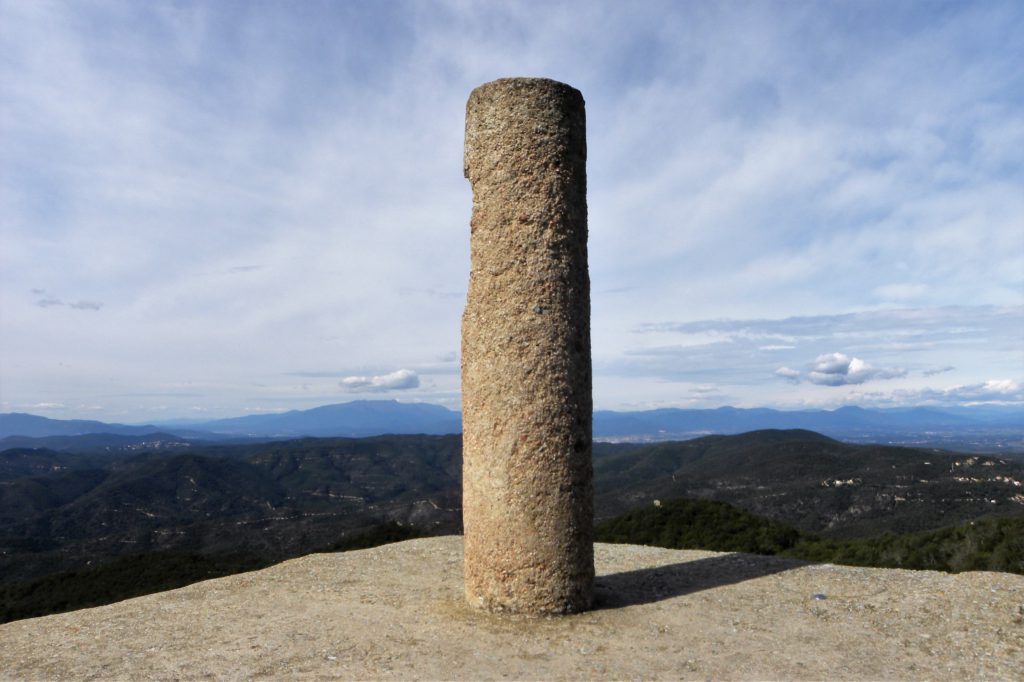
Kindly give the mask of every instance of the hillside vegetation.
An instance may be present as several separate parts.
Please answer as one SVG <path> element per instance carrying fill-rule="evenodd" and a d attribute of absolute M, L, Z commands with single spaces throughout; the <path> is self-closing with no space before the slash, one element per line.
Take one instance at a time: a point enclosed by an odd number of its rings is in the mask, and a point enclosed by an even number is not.
<path fill-rule="evenodd" d="M 779 555 L 812 561 L 867 566 L 948 571 L 987 570 L 1024 574 L 1024 512 L 1002 517 L 986 517 L 950 528 L 897 535 L 888 532 L 876 537 L 849 539 L 827 538 L 799 531 L 784 524 L 759 517 L 722 502 L 681 499 L 634 511 L 596 526 L 596 539 L 601 542 L 652 545 L 675 549 L 697 549 Z"/>
<path fill-rule="evenodd" d="M 728 502 L 747 511 L 788 524 L 801 531 L 839 537 L 868 537 L 885 532 L 904 533 L 950 526 L 995 513 L 1010 513 L 1024 509 L 1024 463 L 999 457 L 967 455 L 940 450 L 843 443 L 807 430 L 753 432 L 734 436 L 712 436 L 689 441 L 627 447 L 602 455 L 595 452 L 595 489 L 599 522 L 651 504 L 654 499 L 702 498 Z"/>

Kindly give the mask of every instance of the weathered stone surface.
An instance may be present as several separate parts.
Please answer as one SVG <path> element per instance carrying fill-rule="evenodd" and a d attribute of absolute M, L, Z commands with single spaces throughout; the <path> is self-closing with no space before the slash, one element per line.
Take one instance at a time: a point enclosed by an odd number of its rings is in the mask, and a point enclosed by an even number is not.
<path fill-rule="evenodd" d="M 455 680 L 519 679 L 866 680 L 1018 680 L 1024 667 L 1024 576 L 976 572 L 960 574 L 803 564 L 770 557 L 596 544 L 596 609 L 560 618 L 498 616 L 470 608 L 463 599 L 461 538 L 445 537 L 410 541 L 357 552 L 311 555 L 259 571 L 231 576 L 103 607 L 0 625 L 0 680 L 348 679 Z"/>
<path fill-rule="evenodd" d="M 583 96 L 570 86 L 547 79 L 512 78 L 486 83 L 473 91 L 466 107 L 465 173 L 473 188 L 471 231 L 471 273 L 462 334 L 463 477 L 466 593 L 469 603 L 486 609 L 538 614 L 576 612 L 590 607 L 593 581 L 591 424 L 592 415 L 587 246 L 585 114 Z"/>

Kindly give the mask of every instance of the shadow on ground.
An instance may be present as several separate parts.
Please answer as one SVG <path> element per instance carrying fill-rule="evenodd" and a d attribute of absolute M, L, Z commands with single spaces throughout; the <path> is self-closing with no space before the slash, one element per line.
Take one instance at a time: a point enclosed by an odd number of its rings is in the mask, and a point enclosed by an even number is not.
<path fill-rule="evenodd" d="M 599 576 L 595 580 L 595 610 L 610 609 L 656 602 L 704 590 L 767 576 L 808 565 L 805 561 L 768 556 L 734 553 L 691 561 Z"/>

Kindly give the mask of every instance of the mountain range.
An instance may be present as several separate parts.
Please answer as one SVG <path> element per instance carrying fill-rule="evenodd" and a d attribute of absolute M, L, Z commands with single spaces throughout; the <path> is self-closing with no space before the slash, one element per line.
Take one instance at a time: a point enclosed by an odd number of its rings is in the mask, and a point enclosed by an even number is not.
<path fill-rule="evenodd" d="M 627 412 L 600 410 L 594 412 L 594 437 L 599 440 L 644 442 L 687 439 L 710 434 L 734 434 L 763 429 L 805 429 L 852 442 L 885 442 L 934 446 L 976 451 L 1024 450 L 1024 407 L 981 405 L 955 408 L 926 407 L 879 409 L 845 407 L 834 410 L 783 411 L 765 408 L 663 409 Z M 33 446 L 26 438 L 66 437 L 93 434 L 144 437 L 161 434 L 160 440 L 284 439 L 302 437 L 363 437 L 387 434 L 418 434 L 439 435 L 461 432 L 461 414 L 435 404 L 363 400 L 279 413 L 251 415 L 203 422 L 164 422 L 148 425 L 125 425 L 82 420 L 58 420 L 22 413 L 0 414 L 0 448 Z M 35 446 L 62 448 L 53 441 Z M 73 447 L 75 443 L 66 441 L 63 447 Z"/>
<path fill-rule="evenodd" d="M 169 421 L 156 424 L 132 425 L 85 420 L 59 420 L 23 413 L 0 414 L 0 439 L 15 436 L 35 438 L 92 434 L 110 434 L 122 436 L 140 436 L 158 433 L 201 440 L 222 440 L 234 438 L 358 437 L 386 434 L 428 434 L 437 435 L 461 432 L 461 415 L 442 406 L 425 403 L 402 403 L 391 400 L 362 400 L 286 412 L 250 415 L 209 421 Z"/>

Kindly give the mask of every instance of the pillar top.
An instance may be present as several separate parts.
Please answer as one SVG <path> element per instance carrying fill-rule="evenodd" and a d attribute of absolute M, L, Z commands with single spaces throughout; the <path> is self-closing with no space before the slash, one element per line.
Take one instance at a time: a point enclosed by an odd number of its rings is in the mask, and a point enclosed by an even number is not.
<path fill-rule="evenodd" d="M 480 85 L 471 92 L 466 105 L 466 122 L 463 172 L 468 179 L 474 164 L 474 157 L 489 157 L 484 166 L 498 161 L 497 157 L 541 146 L 542 138 L 578 138 L 569 144 L 586 158 L 585 126 L 585 103 L 582 93 L 572 86 L 552 79 L 539 77 L 511 77 L 494 80 Z"/>
<path fill-rule="evenodd" d="M 538 91 L 549 90 L 554 92 L 560 91 L 577 96 L 582 100 L 582 93 L 577 89 L 565 83 L 545 77 L 503 77 L 483 84 L 475 88 L 470 95 L 471 102 L 476 94 L 495 90 L 512 91 L 527 90 Z"/>

